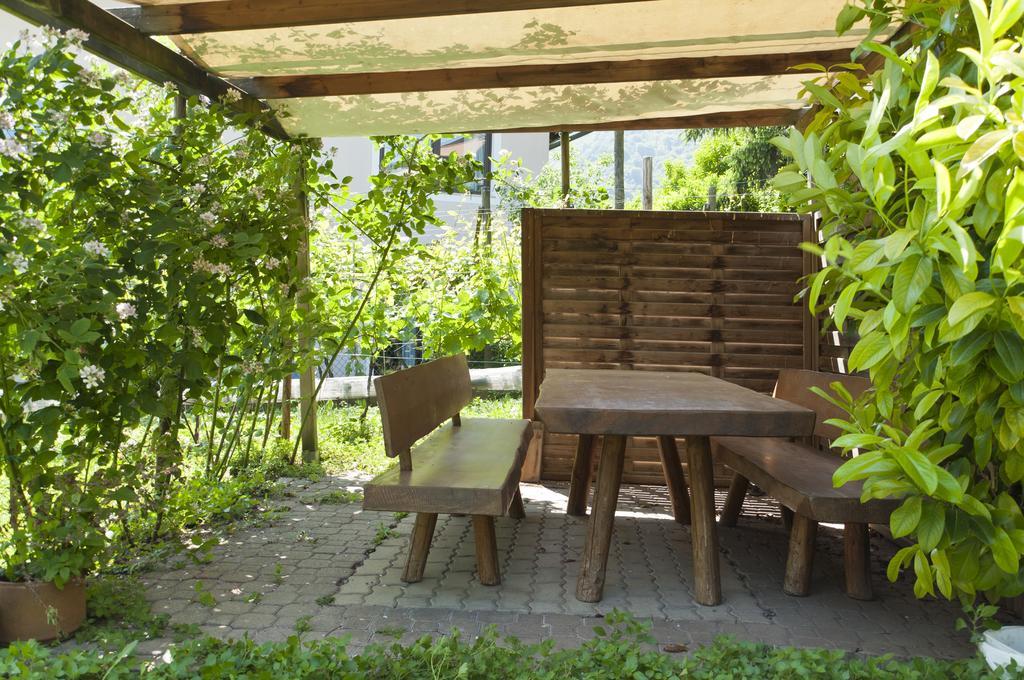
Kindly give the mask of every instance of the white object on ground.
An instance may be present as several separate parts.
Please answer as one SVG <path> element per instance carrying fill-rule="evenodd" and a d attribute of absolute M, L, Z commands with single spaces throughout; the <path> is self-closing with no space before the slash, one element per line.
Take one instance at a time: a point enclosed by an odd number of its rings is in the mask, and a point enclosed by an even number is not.
<path fill-rule="evenodd" d="M 1011 661 L 1016 661 L 1019 668 L 1024 667 L 1024 626 L 1005 626 L 1000 629 L 985 632 L 982 640 L 979 644 L 979 648 L 990 667 L 994 670 L 1009 665 Z"/>

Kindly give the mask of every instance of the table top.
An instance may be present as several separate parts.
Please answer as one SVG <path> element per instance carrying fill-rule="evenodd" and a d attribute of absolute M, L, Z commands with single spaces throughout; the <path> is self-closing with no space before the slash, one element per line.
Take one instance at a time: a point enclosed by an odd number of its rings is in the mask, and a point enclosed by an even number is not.
<path fill-rule="evenodd" d="M 719 436 L 769 436 L 782 437 L 811 435 L 815 422 L 815 412 L 798 405 L 764 395 L 726 381 L 699 373 L 621 370 L 548 369 L 535 408 L 536 415 L 549 431 L 559 433 L 638 435 Z"/>

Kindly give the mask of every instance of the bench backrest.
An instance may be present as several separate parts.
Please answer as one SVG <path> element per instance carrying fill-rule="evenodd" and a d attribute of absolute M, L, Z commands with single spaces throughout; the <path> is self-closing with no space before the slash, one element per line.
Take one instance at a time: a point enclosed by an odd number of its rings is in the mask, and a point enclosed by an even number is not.
<path fill-rule="evenodd" d="M 438 359 L 387 375 L 375 378 L 374 384 L 382 421 L 386 454 L 390 457 L 400 457 L 402 470 L 412 470 L 410 450 L 414 443 L 431 432 L 446 420 L 458 417 L 459 413 L 472 399 L 471 381 L 466 356 L 461 354 Z"/>
<path fill-rule="evenodd" d="M 810 391 L 810 387 L 818 387 L 828 394 L 833 394 L 830 385 L 834 382 L 840 382 L 856 398 L 870 386 L 870 381 L 863 377 L 798 369 L 781 369 L 774 393 L 775 397 L 800 405 L 815 411 L 817 417 L 813 436 L 831 442 L 843 433 L 837 428 L 824 422 L 829 419 L 836 418 L 848 419 L 849 415 L 843 410 Z"/>

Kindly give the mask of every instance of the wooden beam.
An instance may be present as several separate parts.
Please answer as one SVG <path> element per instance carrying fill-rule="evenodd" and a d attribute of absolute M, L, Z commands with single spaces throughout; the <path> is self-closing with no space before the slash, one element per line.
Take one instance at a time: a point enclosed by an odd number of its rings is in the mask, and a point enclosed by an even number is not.
<path fill-rule="evenodd" d="M 641 0 L 487 0 L 435 0 L 428 2 L 421 0 L 307 0 L 295 3 L 276 0 L 214 0 L 179 4 L 165 4 L 113 10 L 116 15 L 148 35 L 165 35 L 247 30 L 434 17 L 526 10 L 536 10 L 647 1 Z"/>
<path fill-rule="evenodd" d="M 743 111 L 733 111 L 683 116 L 614 121 L 591 124 L 574 123 L 562 125 L 497 129 L 488 131 L 509 133 L 528 132 L 596 131 L 617 130 L 646 130 L 767 126 L 785 126 L 793 124 L 806 109 L 769 108 Z M 454 133 L 458 131 L 447 131 Z"/>
<path fill-rule="evenodd" d="M 87 0 L 0 0 L 1 7 L 33 24 L 50 26 L 61 30 L 78 29 L 85 31 L 90 37 L 82 44 L 86 49 L 100 57 L 153 82 L 161 84 L 170 82 L 186 92 L 217 98 L 232 90 L 241 95 L 233 105 L 242 112 L 255 113 L 267 111 L 266 105 L 221 79 L 212 75 L 188 59 L 139 32 L 131 26 Z M 266 132 L 280 139 L 288 139 L 288 135 L 276 120 L 271 119 L 265 128 Z"/>
<path fill-rule="evenodd" d="M 267 76 L 233 80 L 238 87 L 262 99 L 301 97 L 367 95 L 393 93 L 593 84 L 608 83 L 782 75 L 796 73 L 819 73 L 811 70 L 796 70 L 799 65 L 813 63 L 830 66 L 851 61 L 851 49 L 833 49 L 806 52 L 753 55 L 739 55 L 524 65 L 516 66 L 363 73 Z"/>

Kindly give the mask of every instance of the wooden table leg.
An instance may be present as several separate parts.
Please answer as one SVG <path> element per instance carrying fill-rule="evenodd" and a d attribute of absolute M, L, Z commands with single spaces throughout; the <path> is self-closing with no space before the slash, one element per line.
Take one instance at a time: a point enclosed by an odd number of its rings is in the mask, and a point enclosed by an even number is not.
<path fill-rule="evenodd" d="M 605 435 L 601 456 L 598 466 L 597 481 L 580 572 L 577 583 L 576 596 L 579 601 L 596 602 L 601 600 L 618 496 L 623 472 L 626 437 L 621 435 Z"/>
<path fill-rule="evenodd" d="M 719 551 L 715 512 L 713 469 L 709 439 L 705 436 L 688 436 L 687 447 L 691 487 L 692 507 L 692 521 L 691 530 L 693 549 L 695 600 L 702 605 L 713 606 L 721 603 L 721 590 L 719 566 Z"/>
<path fill-rule="evenodd" d="M 690 524 L 690 501 L 675 438 L 671 436 L 659 436 L 657 439 L 659 452 L 663 467 L 670 500 L 676 522 L 683 524 Z"/>
<path fill-rule="evenodd" d="M 573 516 L 586 516 L 587 499 L 591 482 L 592 464 L 593 435 L 585 434 L 579 434 L 571 475 L 569 495 L 566 514 Z"/>

